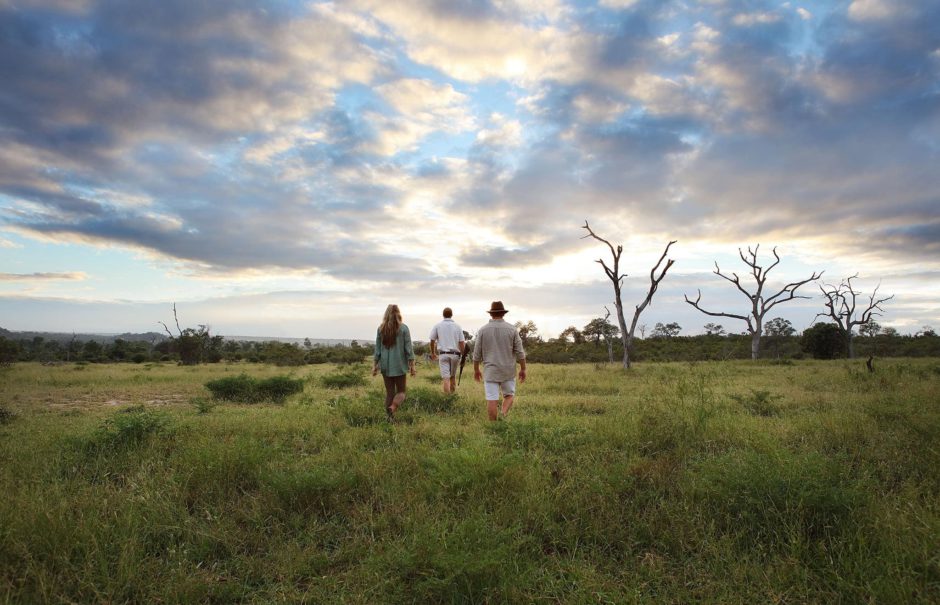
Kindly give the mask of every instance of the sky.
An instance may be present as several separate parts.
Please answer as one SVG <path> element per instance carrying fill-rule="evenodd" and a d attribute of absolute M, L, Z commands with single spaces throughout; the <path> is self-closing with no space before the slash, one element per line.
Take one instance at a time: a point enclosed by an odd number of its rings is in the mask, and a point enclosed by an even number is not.
<path fill-rule="evenodd" d="M 741 333 L 744 321 L 705 316 L 684 301 L 699 295 L 704 309 L 745 314 L 750 301 L 713 271 L 750 276 L 738 253 L 755 247 L 764 267 L 781 258 L 768 275 L 767 292 L 823 271 L 822 278 L 797 290 L 808 297 L 779 305 L 769 313 L 805 330 L 825 310 L 818 283 L 836 284 L 849 276 L 863 297 L 892 295 L 878 321 L 908 334 L 940 323 L 940 7 L 935 0 L 772 1 L 744 0 L 352 0 L 335 2 L 210 0 L 0 0 L 0 327 L 12 330 L 116 333 L 158 331 L 173 323 L 174 302 L 181 326 L 209 325 L 213 334 L 326 338 L 371 338 L 387 304 L 397 303 L 416 340 L 424 339 L 446 304 L 470 333 L 486 322 L 490 301 L 503 300 L 509 321 L 533 321 L 547 338 L 613 311 L 613 287 L 596 260 L 612 261 L 606 245 L 585 236 L 584 224 L 622 249 L 623 296 L 628 322 L 649 288 L 650 272 L 669 241 L 672 266 L 639 324 L 678 322 L 684 334 L 697 334 L 709 321 Z"/>

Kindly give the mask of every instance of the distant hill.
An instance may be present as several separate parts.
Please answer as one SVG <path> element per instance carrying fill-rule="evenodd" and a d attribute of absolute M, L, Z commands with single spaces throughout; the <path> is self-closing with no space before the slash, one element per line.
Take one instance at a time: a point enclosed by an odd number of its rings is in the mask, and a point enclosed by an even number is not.
<path fill-rule="evenodd" d="M 74 338 L 77 341 L 88 341 L 93 340 L 104 344 L 113 342 L 118 339 L 130 342 L 136 342 L 140 341 L 156 343 L 169 339 L 166 333 L 157 332 L 112 334 L 92 333 L 72 333 L 25 331 L 11 331 L 0 327 L 0 336 L 13 340 L 30 340 L 39 337 L 47 341 L 54 341 L 66 344 Z M 294 343 L 302 345 L 306 339 L 293 337 L 222 335 L 225 340 L 245 342 L 268 342 L 272 341 Z M 311 344 L 326 346 L 343 345 L 347 346 L 354 340 L 363 345 L 372 344 L 369 339 L 331 339 L 309 338 Z"/>
<path fill-rule="evenodd" d="M 283 337 L 244 336 L 238 335 L 224 335 L 223 337 L 227 340 L 246 342 L 269 342 L 271 341 L 303 344 L 307 338 Z M 361 345 L 369 345 L 371 341 L 365 339 L 330 339 L 309 338 L 309 341 L 314 345 L 332 346 L 337 345 L 343 345 L 347 346 L 354 340 L 355 340 Z"/>
<path fill-rule="evenodd" d="M 88 341 L 92 340 L 102 343 L 111 343 L 119 339 L 131 342 L 143 341 L 156 343 L 167 339 L 166 334 L 157 332 L 109 334 L 45 332 L 35 331 L 11 331 L 0 327 L 0 336 L 13 340 L 31 340 L 38 337 L 46 341 L 53 341 L 66 344 L 74 339 L 78 341 Z"/>

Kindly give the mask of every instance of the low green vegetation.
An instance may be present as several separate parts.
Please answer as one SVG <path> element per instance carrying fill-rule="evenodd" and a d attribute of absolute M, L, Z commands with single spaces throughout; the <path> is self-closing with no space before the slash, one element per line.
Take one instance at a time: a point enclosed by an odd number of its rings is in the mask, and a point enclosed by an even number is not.
<path fill-rule="evenodd" d="M 324 387 L 330 389 L 338 389 L 362 386 L 367 383 L 365 369 L 358 366 L 347 366 L 336 371 L 322 376 L 321 382 Z"/>
<path fill-rule="evenodd" d="M 0 369 L 0 403 L 10 418 L 0 429 L 0 603 L 536 603 L 937 603 L 940 592 L 940 359 L 881 359 L 871 374 L 862 361 L 638 363 L 630 372 L 608 364 L 532 365 L 508 421 L 487 422 L 481 385 L 465 380 L 455 396 L 440 393 L 434 365 L 422 365 L 394 424 L 385 421 L 381 378 L 367 377 L 364 368 L 312 365 L 290 370 L 266 365 L 107 364 L 43 366 L 30 362 Z M 259 385 L 275 379 L 302 389 L 246 407 L 237 397 L 216 399 L 206 384 Z M 356 371 L 360 383 L 328 387 L 326 378 Z"/>
<path fill-rule="evenodd" d="M 209 381 L 205 385 L 216 400 L 244 403 L 255 403 L 265 401 L 271 401 L 275 403 L 282 403 L 291 395 L 301 392 L 304 387 L 303 380 L 280 375 L 261 379 L 257 379 L 244 373 L 234 376 L 228 376 Z"/>

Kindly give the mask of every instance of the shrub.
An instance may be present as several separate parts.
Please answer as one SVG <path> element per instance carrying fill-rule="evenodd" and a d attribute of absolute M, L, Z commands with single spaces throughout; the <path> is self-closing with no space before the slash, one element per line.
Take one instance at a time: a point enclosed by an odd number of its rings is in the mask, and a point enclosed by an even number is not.
<path fill-rule="evenodd" d="M 344 388 L 365 385 L 367 381 L 361 369 L 356 367 L 350 367 L 348 369 L 323 376 L 321 380 L 322 385 L 327 388 Z"/>
<path fill-rule="evenodd" d="M 196 397 L 191 399 L 191 403 L 196 407 L 198 414 L 207 414 L 215 407 L 214 403 L 204 398 L 200 397 Z"/>
<path fill-rule="evenodd" d="M 225 377 L 210 381 L 205 384 L 206 388 L 210 390 L 214 398 L 220 400 L 247 403 L 252 403 L 258 401 L 258 394 L 256 386 L 256 380 L 244 373 L 235 376 Z"/>
<path fill-rule="evenodd" d="M 281 403 L 290 395 L 302 392 L 304 387 L 303 379 L 294 379 L 287 376 L 274 376 L 263 380 L 257 383 L 257 391 L 260 398 L 274 401 L 276 403 Z"/>
<path fill-rule="evenodd" d="M 255 403 L 268 400 L 281 404 L 289 396 L 303 391 L 303 381 L 285 376 L 274 376 L 260 381 L 243 373 L 236 376 L 222 378 L 207 382 L 204 386 L 211 391 L 215 399 L 244 403 Z"/>
<path fill-rule="evenodd" d="M 169 426 L 169 420 L 167 416 L 140 405 L 122 410 L 104 421 L 96 431 L 90 444 L 92 449 L 103 451 L 110 449 L 133 447 L 141 444 L 152 436 L 166 433 Z"/>
<path fill-rule="evenodd" d="M 802 349 L 817 359 L 832 359 L 840 356 L 844 353 L 845 345 L 842 332 L 839 327 L 831 323 L 819 323 L 804 331 L 801 340 Z"/>
<path fill-rule="evenodd" d="M 741 405 L 752 414 L 763 416 L 772 416 L 779 413 L 780 408 L 775 402 L 783 397 L 771 393 L 765 390 L 757 390 L 751 389 L 751 395 L 730 394 L 730 398 L 737 403 Z"/>
<path fill-rule="evenodd" d="M 4 406 L 0 406 L 0 424 L 7 424 L 11 422 L 15 419 L 16 414 Z"/>

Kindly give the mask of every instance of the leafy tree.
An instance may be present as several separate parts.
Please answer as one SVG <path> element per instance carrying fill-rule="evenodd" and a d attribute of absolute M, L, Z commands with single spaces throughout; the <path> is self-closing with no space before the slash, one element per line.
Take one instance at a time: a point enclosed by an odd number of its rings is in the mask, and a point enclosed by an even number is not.
<path fill-rule="evenodd" d="M 789 320 L 779 317 L 777 317 L 767 322 L 764 326 L 769 345 L 773 350 L 774 357 L 779 359 L 780 353 L 780 344 L 791 337 L 796 331 Z"/>
<path fill-rule="evenodd" d="M 538 334 L 538 329 L 535 323 L 531 320 L 527 321 L 528 322 L 517 321 L 514 325 L 519 332 L 521 338 L 524 344 L 527 345 L 537 340 Z"/>
<path fill-rule="evenodd" d="M 843 348 L 843 336 L 840 327 L 832 323 L 818 323 L 804 331 L 801 339 L 801 343 L 803 350 L 811 354 L 817 359 L 832 359 L 836 357 Z"/>
<path fill-rule="evenodd" d="M 598 317 L 592 320 L 582 328 L 581 332 L 585 339 L 594 342 L 595 346 L 599 345 L 601 339 L 609 340 L 615 338 L 619 335 L 619 329 L 605 318 Z"/>
<path fill-rule="evenodd" d="M 713 323 L 707 323 L 703 326 L 706 332 L 706 335 L 713 336 L 723 336 L 726 332 L 722 325 Z"/>
<path fill-rule="evenodd" d="M 767 322 L 765 326 L 766 333 L 770 336 L 781 337 L 788 337 L 793 335 L 796 331 L 789 320 L 778 317 Z"/>
<path fill-rule="evenodd" d="M 584 335 L 575 326 L 570 326 L 559 334 L 558 339 L 564 342 L 569 342 L 569 337 L 574 344 L 579 344 L 584 342 Z"/>
<path fill-rule="evenodd" d="M 873 319 L 871 319 L 866 323 L 859 327 L 859 331 L 860 335 L 865 336 L 871 338 L 875 336 L 881 332 L 881 327 L 879 323 Z"/>
<path fill-rule="evenodd" d="M 93 362 L 97 362 L 102 360 L 104 353 L 104 349 L 101 343 L 94 340 L 90 340 L 85 342 L 82 348 L 82 352 L 81 357 L 83 361 Z"/>
<path fill-rule="evenodd" d="M 677 322 L 671 322 L 667 324 L 657 323 L 654 328 L 651 334 L 651 338 L 672 338 L 678 336 L 682 328 Z"/>
<path fill-rule="evenodd" d="M 161 322 L 170 339 L 171 349 L 175 349 L 178 354 L 183 365 L 196 365 L 203 362 L 212 343 L 208 325 L 199 325 L 197 329 L 192 328 L 180 329 L 176 306 L 174 302 L 173 307 L 174 318 L 178 332 L 177 336 L 173 335 L 165 323 Z M 218 350 L 221 345 L 221 339 L 216 345 L 217 360 L 221 358 L 221 354 Z M 215 353 L 212 358 L 216 357 Z"/>
<path fill-rule="evenodd" d="M 0 336 L 0 365 L 11 365 L 18 359 L 20 352 L 20 346 L 16 341 L 10 340 L 3 336 Z"/>

